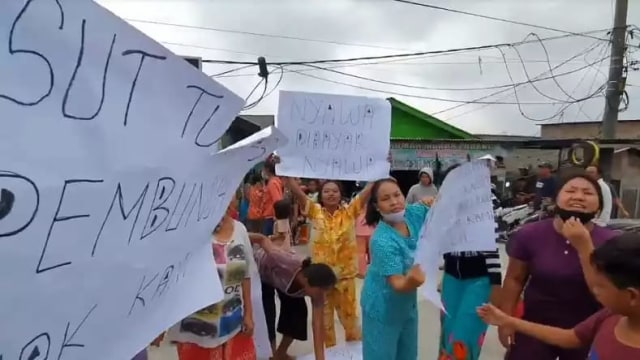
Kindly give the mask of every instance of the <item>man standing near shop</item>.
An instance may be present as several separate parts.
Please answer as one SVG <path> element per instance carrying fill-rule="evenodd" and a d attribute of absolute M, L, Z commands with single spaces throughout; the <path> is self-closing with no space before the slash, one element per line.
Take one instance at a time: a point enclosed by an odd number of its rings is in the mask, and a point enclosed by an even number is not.
<path fill-rule="evenodd" d="M 555 177 L 553 173 L 553 166 L 547 162 L 542 162 L 538 167 L 538 179 L 536 183 L 536 194 L 534 202 L 534 208 L 537 210 L 541 209 L 543 205 L 549 204 L 555 196 L 557 183 Z"/>

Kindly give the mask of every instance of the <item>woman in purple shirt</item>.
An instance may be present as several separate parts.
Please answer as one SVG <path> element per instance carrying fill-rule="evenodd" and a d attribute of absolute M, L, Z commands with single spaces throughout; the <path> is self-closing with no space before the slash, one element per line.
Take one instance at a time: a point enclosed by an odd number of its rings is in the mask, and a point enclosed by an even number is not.
<path fill-rule="evenodd" d="M 513 314 L 524 288 L 524 320 L 562 328 L 572 328 L 599 310 L 601 306 L 595 299 L 585 281 L 578 254 L 572 245 L 561 233 L 565 221 L 572 217 L 580 220 L 588 229 L 595 247 L 598 247 L 615 236 L 615 232 L 596 225 L 591 221 L 602 208 L 602 196 L 599 185 L 583 172 L 576 170 L 563 178 L 559 185 L 555 199 L 557 216 L 526 225 L 513 236 L 508 250 L 509 262 L 503 285 L 501 307 L 506 314 Z M 514 334 L 513 328 L 499 327 L 500 342 L 509 350 L 504 360 L 584 360 L 588 353 L 588 348 L 573 350 L 563 349 L 546 344 L 522 334 Z"/>

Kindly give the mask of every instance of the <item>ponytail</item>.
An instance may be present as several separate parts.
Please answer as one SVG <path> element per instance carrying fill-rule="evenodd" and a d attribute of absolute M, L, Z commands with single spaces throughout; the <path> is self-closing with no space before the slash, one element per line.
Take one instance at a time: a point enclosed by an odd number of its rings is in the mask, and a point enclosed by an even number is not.
<path fill-rule="evenodd" d="M 301 271 L 307 280 L 309 286 L 313 287 L 317 287 L 325 289 L 329 289 L 334 287 L 337 282 L 337 277 L 331 267 L 326 264 L 322 263 L 312 263 L 311 258 L 306 258 L 302 263 L 301 267 L 302 267 Z"/>

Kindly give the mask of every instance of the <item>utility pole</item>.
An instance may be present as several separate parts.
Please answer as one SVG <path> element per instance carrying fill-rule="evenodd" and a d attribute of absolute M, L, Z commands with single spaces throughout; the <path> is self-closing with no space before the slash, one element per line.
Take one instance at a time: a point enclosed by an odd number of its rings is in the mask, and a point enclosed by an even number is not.
<path fill-rule="evenodd" d="M 611 36 L 611 51 L 609 73 L 608 80 L 605 92 L 605 105 L 601 128 L 602 139 L 607 140 L 611 140 L 616 138 L 616 128 L 618 120 L 618 114 L 624 85 L 623 78 L 624 57 L 626 50 L 626 44 L 628 0 L 616 0 L 614 20 L 614 25 Z M 611 181 L 613 177 L 614 147 L 610 145 L 601 147 L 599 163 L 603 176 L 607 181 Z"/>
<path fill-rule="evenodd" d="M 607 85 L 605 93 L 605 107 L 602 122 L 602 139 L 616 139 L 616 127 L 618 119 L 618 114 L 624 83 L 622 78 L 623 74 L 624 58 L 626 50 L 627 17 L 628 7 L 628 0 L 616 0 L 615 8 L 614 23 L 611 40 L 612 40 L 609 73 Z"/>

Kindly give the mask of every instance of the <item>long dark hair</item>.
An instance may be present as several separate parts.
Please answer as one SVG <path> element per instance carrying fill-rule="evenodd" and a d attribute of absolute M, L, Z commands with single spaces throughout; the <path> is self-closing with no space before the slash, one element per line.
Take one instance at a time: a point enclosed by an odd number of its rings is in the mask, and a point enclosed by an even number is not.
<path fill-rule="evenodd" d="M 368 202 L 366 206 L 365 221 L 367 225 L 371 226 L 375 226 L 381 221 L 382 217 L 380 213 L 377 208 L 377 197 L 380 186 L 385 183 L 390 182 L 397 184 L 395 180 L 391 178 L 386 178 L 375 181 L 372 187 L 370 196 Z"/>
<path fill-rule="evenodd" d="M 324 182 L 323 182 L 319 189 L 318 195 L 317 198 L 317 203 L 324 207 L 324 205 L 322 197 L 323 190 L 326 185 L 330 183 L 334 184 L 338 187 L 340 194 L 341 201 L 344 194 L 343 187 L 341 182 L 337 180 L 328 180 Z"/>
<path fill-rule="evenodd" d="M 598 197 L 598 210 L 602 210 L 603 206 L 603 197 L 602 190 L 600 186 L 597 181 L 592 178 L 584 169 L 577 167 L 573 168 L 565 169 L 564 168 L 562 176 L 559 177 L 559 181 L 554 199 L 557 205 L 557 199 L 564 186 L 569 182 L 574 179 L 579 178 L 583 179 L 589 182 L 594 188 Z"/>

